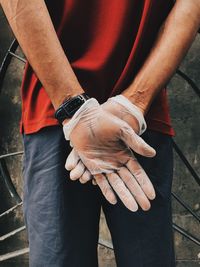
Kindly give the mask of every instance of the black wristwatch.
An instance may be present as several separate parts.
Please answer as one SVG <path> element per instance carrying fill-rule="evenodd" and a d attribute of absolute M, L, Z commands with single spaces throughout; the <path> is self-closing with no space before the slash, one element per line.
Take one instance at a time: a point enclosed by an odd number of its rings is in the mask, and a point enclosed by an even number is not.
<path fill-rule="evenodd" d="M 66 119 L 67 119 L 71 118 L 80 107 L 90 98 L 87 94 L 83 93 L 83 94 L 78 95 L 71 98 L 67 100 L 56 110 L 55 114 L 55 118 L 62 124 L 62 122 Z"/>

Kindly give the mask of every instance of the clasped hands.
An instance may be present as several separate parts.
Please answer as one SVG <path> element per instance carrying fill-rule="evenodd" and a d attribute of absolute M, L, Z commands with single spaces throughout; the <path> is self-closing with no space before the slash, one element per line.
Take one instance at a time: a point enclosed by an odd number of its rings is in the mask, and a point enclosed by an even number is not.
<path fill-rule="evenodd" d="M 108 99 L 104 104 L 100 105 L 96 99 L 92 98 L 85 102 L 74 115 L 70 121 L 64 124 L 63 130 L 66 140 L 70 140 L 70 143 L 73 148 L 66 161 L 65 168 L 70 171 L 70 177 L 73 181 L 79 179 L 81 183 L 85 183 L 93 178 L 107 200 L 114 205 L 117 201 L 116 194 L 130 211 L 137 211 L 138 205 L 144 210 L 150 209 L 150 200 L 155 199 L 155 191 L 151 182 L 147 175 L 135 157 L 133 152 L 146 157 L 154 157 L 156 153 L 154 149 L 145 142 L 139 135 L 145 131 L 146 125 L 144 118 L 140 110 L 122 95 L 119 95 Z"/>

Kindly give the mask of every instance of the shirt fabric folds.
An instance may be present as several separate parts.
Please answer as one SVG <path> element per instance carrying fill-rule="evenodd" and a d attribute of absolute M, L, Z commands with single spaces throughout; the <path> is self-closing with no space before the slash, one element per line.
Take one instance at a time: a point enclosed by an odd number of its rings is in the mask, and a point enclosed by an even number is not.
<path fill-rule="evenodd" d="M 94 97 L 101 103 L 105 102 L 110 96 L 120 94 L 131 83 L 147 57 L 154 43 L 160 27 L 173 6 L 173 0 L 167 0 L 89 0 L 85 1 L 75 0 L 46 0 L 46 4 L 59 39 L 66 55 L 81 85 L 85 91 L 90 97 Z M 21 87 L 22 103 L 22 113 L 20 125 L 20 131 L 27 134 L 36 132 L 44 127 L 59 124 L 54 117 L 54 109 L 46 92 L 33 70 L 28 61 L 26 64 Z M 166 88 L 163 88 L 158 94 L 152 104 L 150 109 L 145 118 L 149 129 L 155 130 L 170 135 L 175 135 L 170 120 L 169 109 L 167 101 Z M 47 71 L 50 71 L 50 65 Z M 59 70 L 62 71 L 62 65 Z"/>

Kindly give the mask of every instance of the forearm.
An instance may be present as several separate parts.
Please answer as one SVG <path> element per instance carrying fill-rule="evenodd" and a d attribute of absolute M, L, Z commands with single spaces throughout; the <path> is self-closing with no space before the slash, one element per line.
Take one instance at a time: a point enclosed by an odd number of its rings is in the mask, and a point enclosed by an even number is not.
<path fill-rule="evenodd" d="M 160 89 L 164 87 L 175 71 L 188 50 L 193 41 L 200 26 L 200 0 L 195 0 L 191 1 L 179 0 L 176 3 L 162 27 L 154 46 L 149 56 L 133 81 L 123 93 L 129 100 L 140 108 L 144 114 L 147 112 L 154 98 Z"/>
<path fill-rule="evenodd" d="M 41 82 L 50 98 L 55 109 L 67 98 L 84 92 L 76 77 L 65 54 L 59 41 L 44 1 L 42 0 L 34 0 L 27 2 L 27 0 L 0 0 L 3 9 L 10 25 L 24 53 L 31 65 L 34 71 Z"/>

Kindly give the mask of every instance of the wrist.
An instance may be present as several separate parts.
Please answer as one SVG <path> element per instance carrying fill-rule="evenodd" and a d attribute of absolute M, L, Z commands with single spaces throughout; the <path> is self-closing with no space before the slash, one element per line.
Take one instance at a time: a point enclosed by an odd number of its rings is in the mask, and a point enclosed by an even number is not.
<path fill-rule="evenodd" d="M 89 98 L 89 97 L 87 94 L 83 93 L 69 98 L 64 101 L 58 108 L 55 112 L 55 118 L 61 123 L 59 124 L 64 124 L 70 120 L 73 116 L 80 108 Z"/>
<path fill-rule="evenodd" d="M 123 92 L 122 95 L 128 99 L 133 105 L 137 106 L 137 107 L 143 115 L 144 117 L 147 112 L 148 110 L 148 105 L 142 102 L 141 99 L 141 94 L 140 97 L 135 94 L 132 93 L 127 90 Z"/>
<path fill-rule="evenodd" d="M 53 105 L 55 110 L 56 110 L 66 101 L 76 96 L 84 93 L 83 89 L 82 91 L 80 91 L 82 90 L 78 91 L 75 93 L 66 93 L 62 95 L 56 96 L 55 95 Z"/>
<path fill-rule="evenodd" d="M 125 96 L 121 94 L 116 96 L 115 96 L 109 99 L 112 101 L 112 100 L 118 103 L 123 106 L 127 111 L 133 118 L 134 121 L 134 119 L 137 120 L 132 122 L 135 124 L 136 130 L 138 133 L 138 135 L 140 135 L 145 131 L 147 126 L 146 125 L 145 118 L 144 120 L 144 115 L 140 108 L 138 108 L 138 106 L 129 101 L 129 99 Z M 128 122 L 129 124 L 131 123 L 129 122 Z"/>

